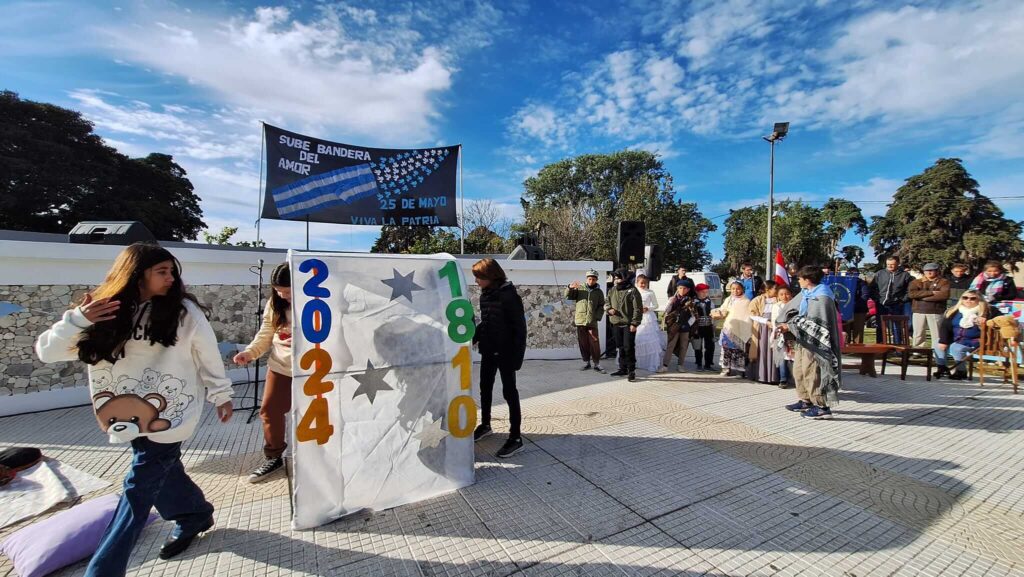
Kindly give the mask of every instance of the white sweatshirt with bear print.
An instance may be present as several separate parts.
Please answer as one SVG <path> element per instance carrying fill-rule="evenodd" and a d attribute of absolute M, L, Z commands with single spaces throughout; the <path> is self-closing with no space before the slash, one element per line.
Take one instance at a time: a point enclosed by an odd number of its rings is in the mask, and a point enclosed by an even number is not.
<path fill-rule="evenodd" d="M 111 443 L 128 442 L 143 435 L 158 443 L 183 442 L 193 434 L 201 415 L 204 396 L 216 406 L 232 400 L 231 382 L 226 376 L 214 331 L 200 308 L 192 301 L 184 300 L 186 312 L 177 332 L 177 343 L 170 347 L 150 343 L 148 338 L 149 302 L 141 303 L 136 313 L 132 334 L 126 344 L 124 357 L 113 364 L 103 361 L 89 366 L 90 394 L 100 427 L 109 435 Z M 42 362 L 78 361 L 77 343 L 83 331 L 91 325 L 79 308 L 66 311 L 62 319 L 37 338 L 35 349 Z"/>

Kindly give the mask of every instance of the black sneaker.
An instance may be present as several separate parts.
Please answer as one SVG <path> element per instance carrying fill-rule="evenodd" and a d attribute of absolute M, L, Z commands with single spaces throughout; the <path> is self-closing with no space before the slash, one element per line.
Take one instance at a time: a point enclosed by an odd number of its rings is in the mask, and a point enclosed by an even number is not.
<path fill-rule="evenodd" d="M 186 550 L 191 543 L 198 535 L 207 531 L 213 527 L 214 523 L 212 515 L 197 531 L 189 534 L 174 535 L 177 531 L 172 532 L 172 534 L 165 542 L 161 548 L 158 555 L 160 559 L 166 560 L 176 556 Z"/>
<path fill-rule="evenodd" d="M 581 371 L 591 370 L 589 369 L 591 369 L 591 365 L 592 364 L 588 363 L 578 369 Z"/>
<path fill-rule="evenodd" d="M 626 376 L 628 373 L 624 370 L 620 369 L 612 373 L 610 373 L 610 376 Z"/>
<path fill-rule="evenodd" d="M 492 434 L 493 430 L 489 425 L 482 425 L 478 425 L 474 431 L 474 442 L 478 441 Z"/>
<path fill-rule="evenodd" d="M 605 374 L 606 370 L 602 367 L 599 365 L 594 365 L 593 370 L 598 373 Z"/>
<path fill-rule="evenodd" d="M 629 372 L 627 377 L 629 382 L 635 382 L 636 380 L 636 378 L 635 373 L 631 372 Z"/>
<path fill-rule="evenodd" d="M 523 447 L 523 443 L 520 437 L 514 439 L 510 438 L 499 450 L 496 454 L 497 457 L 502 458 L 508 458 L 520 451 Z"/>
<path fill-rule="evenodd" d="M 260 466 L 251 472 L 248 478 L 248 483 L 258 483 L 266 480 L 274 472 L 282 468 L 284 464 L 282 457 L 272 459 L 268 459 Z"/>

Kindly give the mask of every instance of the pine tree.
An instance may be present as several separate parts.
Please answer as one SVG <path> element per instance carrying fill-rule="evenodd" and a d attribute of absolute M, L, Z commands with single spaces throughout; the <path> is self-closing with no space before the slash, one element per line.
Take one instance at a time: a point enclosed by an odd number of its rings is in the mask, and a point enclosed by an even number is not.
<path fill-rule="evenodd" d="M 1003 212 L 988 198 L 980 193 L 978 184 L 956 158 L 942 158 L 922 173 L 911 177 L 898 189 L 885 215 L 873 219 L 871 244 L 882 263 L 886 257 L 893 255 L 916 267 L 933 261 L 945 267 L 955 262 L 964 262 L 976 271 L 989 259 L 1013 264 L 1024 258 L 1024 244 L 1020 239 L 1023 223 L 1005 218 Z"/>

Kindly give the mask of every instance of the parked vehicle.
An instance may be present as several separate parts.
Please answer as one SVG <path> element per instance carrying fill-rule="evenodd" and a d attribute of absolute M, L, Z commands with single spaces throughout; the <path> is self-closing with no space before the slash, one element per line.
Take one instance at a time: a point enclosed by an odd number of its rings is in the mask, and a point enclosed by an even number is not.
<path fill-rule="evenodd" d="M 721 305 L 724 297 L 722 282 L 717 273 L 700 271 L 701 272 L 691 272 L 686 275 L 692 279 L 695 285 L 703 283 L 709 285 L 709 295 L 716 307 Z M 675 271 L 663 273 L 660 280 L 651 283 L 650 289 L 654 292 L 658 300 L 659 306 L 657 310 L 663 312 L 668 300 L 666 293 L 669 281 L 675 273 Z"/>

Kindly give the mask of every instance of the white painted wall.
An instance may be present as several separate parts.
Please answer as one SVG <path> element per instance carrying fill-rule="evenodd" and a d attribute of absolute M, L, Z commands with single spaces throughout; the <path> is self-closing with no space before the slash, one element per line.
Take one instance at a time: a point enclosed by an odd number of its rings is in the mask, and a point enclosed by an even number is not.
<path fill-rule="evenodd" d="M 123 247 L 115 246 L 12 240 L 0 240 L 0 283 L 11 285 L 35 285 L 74 284 L 97 285 L 102 282 L 112 262 Z M 284 251 L 204 248 L 175 246 L 167 246 L 182 264 L 184 280 L 190 285 L 254 285 L 257 277 L 248 269 L 264 259 L 264 283 L 268 282 L 270 271 L 287 257 Z M 612 262 L 590 261 L 543 261 L 499 260 L 510 280 L 517 285 L 546 285 L 565 286 L 575 280 L 584 282 L 586 271 L 595 267 L 599 272 L 611 270 Z M 87 404 L 89 391 L 83 386 L 71 388 L 0 397 L 0 416 Z M 527 351 L 527 359 L 571 359 L 580 355 L 576 347 L 560 349 L 531 349 Z M 469 282 L 473 282 L 471 269 L 475 259 L 457 259 Z M 244 369 L 228 372 L 235 379 L 245 379 Z M 601 322 L 601 338 L 604 343 L 604 324 Z"/>

